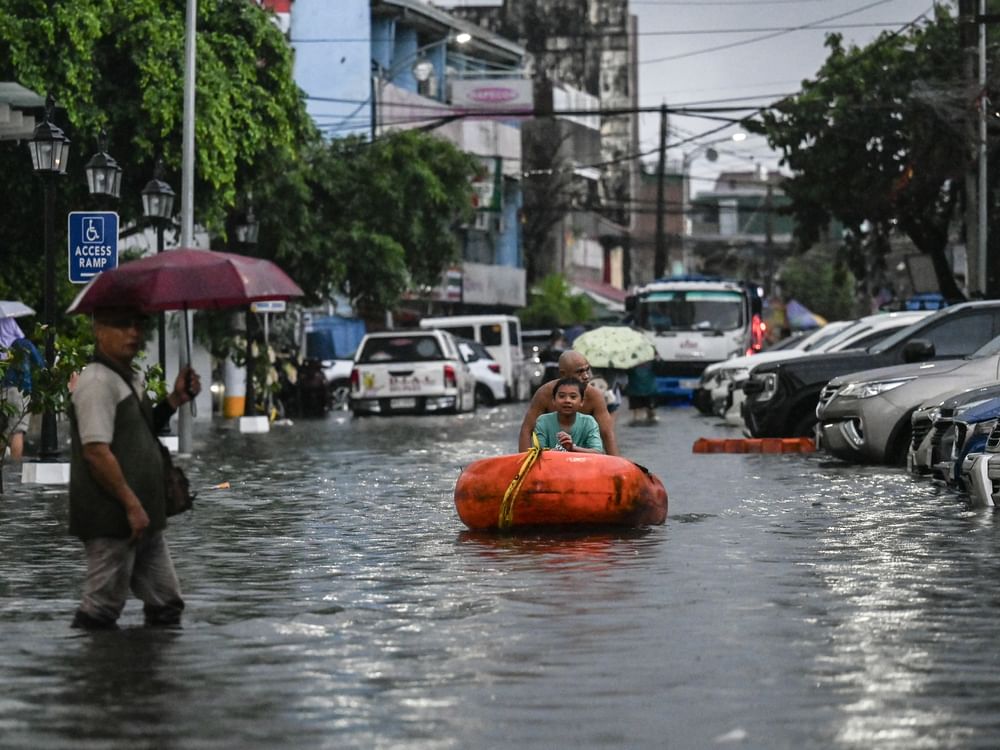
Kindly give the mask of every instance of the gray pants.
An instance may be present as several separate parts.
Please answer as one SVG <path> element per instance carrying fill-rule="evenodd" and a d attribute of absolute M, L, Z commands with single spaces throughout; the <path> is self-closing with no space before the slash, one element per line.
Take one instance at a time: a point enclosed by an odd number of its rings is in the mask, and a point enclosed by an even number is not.
<path fill-rule="evenodd" d="M 112 627 L 124 608 L 130 589 L 144 604 L 146 625 L 178 625 L 184 605 L 177 578 L 163 532 L 144 534 L 138 543 L 132 545 L 127 539 L 98 538 L 85 541 L 87 571 L 81 604 L 74 624 L 83 627 Z"/>

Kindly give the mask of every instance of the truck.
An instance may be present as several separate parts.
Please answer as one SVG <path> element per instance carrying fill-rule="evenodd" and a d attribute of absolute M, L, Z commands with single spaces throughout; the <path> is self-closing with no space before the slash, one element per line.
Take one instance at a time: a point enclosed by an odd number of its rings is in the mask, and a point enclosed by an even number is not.
<path fill-rule="evenodd" d="M 759 351 L 763 343 L 765 328 L 762 319 L 762 291 L 754 283 L 703 276 L 678 276 L 658 279 L 635 290 L 626 300 L 627 322 L 644 331 L 655 345 L 657 358 L 653 364 L 658 394 L 661 398 L 680 397 L 691 398 L 706 367 L 713 363 Z"/>

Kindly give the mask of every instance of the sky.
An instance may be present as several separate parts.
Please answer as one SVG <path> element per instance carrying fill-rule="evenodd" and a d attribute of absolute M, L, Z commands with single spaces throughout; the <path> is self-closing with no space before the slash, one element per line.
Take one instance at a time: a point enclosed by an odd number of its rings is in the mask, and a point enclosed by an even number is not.
<path fill-rule="evenodd" d="M 897 30 L 923 14 L 932 15 L 933 0 L 630 0 L 630 10 L 638 19 L 639 41 L 639 94 L 641 107 L 675 106 L 710 101 L 721 106 L 752 104 L 758 106 L 799 90 L 802 79 L 813 77 L 826 58 L 825 35 L 840 31 L 846 42 L 862 46 L 874 40 L 883 30 Z M 693 192 L 710 189 L 712 181 L 721 170 L 745 171 L 760 165 L 770 170 L 778 169 L 778 158 L 759 137 L 752 136 L 740 143 L 729 141 L 715 145 L 720 159 L 710 163 L 694 144 L 726 138 L 740 129 L 736 126 L 672 149 L 669 144 L 716 127 L 722 123 L 700 118 L 672 116 L 668 120 L 668 159 L 680 161 L 684 153 L 694 151 L 690 164 Z M 640 114 L 640 151 L 656 150 L 659 140 L 659 113 Z M 784 30 L 808 25 L 823 27 L 781 33 Z M 765 36 L 771 38 L 740 44 L 749 40 Z M 941 2 L 953 9 L 956 2 Z M 706 50 L 736 44 L 728 49 Z M 718 102 L 739 97 L 738 101 Z"/>

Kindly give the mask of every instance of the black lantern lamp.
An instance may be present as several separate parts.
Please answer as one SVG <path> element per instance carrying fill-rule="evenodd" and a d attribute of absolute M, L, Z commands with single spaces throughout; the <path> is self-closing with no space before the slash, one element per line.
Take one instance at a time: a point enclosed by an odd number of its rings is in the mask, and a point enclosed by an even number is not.
<path fill-rule="evenodd" d="M 31 139 L 28 144 L 32 159 L 34 171 L 41 174 L 65 174 L 69 153 L 70 140 L 66 137 L 63 131 L 52 122 L 55 101 L 53 96 L 49 94 L 46 100 L 44 121 L 36 126 Z"/>
<path fill-rule="evenodd" d="M 150 220 L 168 221 L 172 218 L 175 194 L 170 185 L 163 180 L 164 170 L 162 160 L 158 160 L 154 169 L 154 177 L 145 186 L 141 192 L 144 216 Z"/>
<path fill-rule="evenodd" d="M 241 245 L 252 246 L 257 244 L 259 232 L 259 223 L 256 218 L 252 206 L 248 207 L 244 222 L 236 226 L 236 232 L 237 240 Z"/>
<path fill-rule="evenodd" d="M 31 139 L 28 143 L 34 170 L 44 180 L 44 243 L 45 261 L 44 282 L 45 362 L 50 371 L 55 361 L 55 256 L 54 243 L 55 221 L 56 177 L 65 174 L 68 160 L 70 141 L 61 130 L 52 122 L 55 104 L 55 98 L 49 93 L 46 100 L 45 120 L 36 126 Z M 53 410 L 47 406 L 42 416 L 40 443 L 40 457 L 43 462 L 58 460 L 58 442 L 56 418 Z"/>
<path fill-rule="evenodd" d="M 98 140 L 100 150 L 88 162 L 85 167 L 89 190 L 91 195 L 106 195 L 116 198 L 120 195 L 121 176 L 122 170 L 114 158 L 107 153 L 107 133 L 102 130 Z"/>
<path fill-rule="evenodd" d="M 171 186 L 162 179 L 164 175 L 164 167 L 162 159 L 158 159 L 154 168 L 154 176 L 145 186 L 141 192 L 144 216 L 155 225 L 157 238 L 157 254 L 162 253 L 164 249 L 164 231 L 172 217 L 175 194 Z M 158 316 L 158 348 L 159 362 L 164 373 L 166 372 L 166 336 L 165 315 L 162 311 Z"/>

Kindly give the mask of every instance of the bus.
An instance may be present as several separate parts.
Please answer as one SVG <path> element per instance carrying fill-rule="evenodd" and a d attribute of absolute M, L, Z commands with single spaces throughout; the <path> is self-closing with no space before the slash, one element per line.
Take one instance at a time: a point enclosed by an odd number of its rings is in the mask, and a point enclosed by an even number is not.
<path fill-rule="evenodd" d="M 664 397 L 692 397 L 703 371 L 709 364 L 760 350 L 764 341 L 765 326 L 762 320 L 762 298 L 759 286 L 746 282 L 699 276 L 682 276 L 659 279 L 639 288 L 626 299 L 627 320 L 634 326 L 644 331 L 655 345 L 657 356 L 654 366 L 659 396 Z"/>

